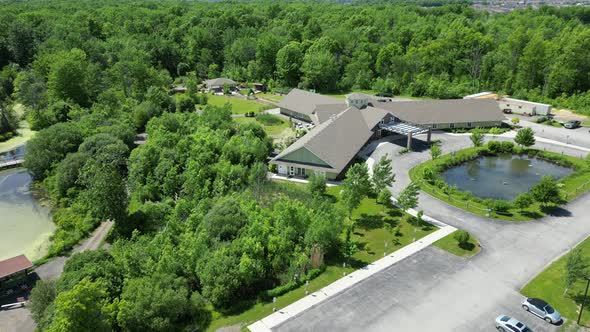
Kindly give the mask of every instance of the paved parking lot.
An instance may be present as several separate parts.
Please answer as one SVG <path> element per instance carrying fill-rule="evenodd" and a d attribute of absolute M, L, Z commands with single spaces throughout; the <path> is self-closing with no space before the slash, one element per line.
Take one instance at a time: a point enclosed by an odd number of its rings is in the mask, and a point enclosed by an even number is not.
<path fill-rule="evenodd" d="M 395 331 L 494 331 L 494 318 L 501 314 L 512 315 L 526 323 L 535 331 L 556 331 L 558 327 L 550 325 L 521 309 L 519 290 L 551 262 L 581 241 L 588 235 L 590 228 L 590 218 L 584 218 L 586 207 L 590 201 L 590 195 L 585 195 L 567 205 L 556 215 L 525 223 L 515 223 L 496 221 L 473 215 L 439 201 L 422 192 L 419 206 L 426 214 L 459 228 L 466 229 L 480 240 L 483 249 L 480 254 L 469 260 L 458 258 L 434 248 L 429 248 L 401 262 L 274 329 L 278 331 Z M 386 152 L 392 156 L 396 179 L 392 192 L 398 194 L 409 181 L 407 170 L 430 157 L 428 150 L 401 155 L 396 153 L 404 144 L 384 143 L 373 152 L 372 157 L 377 159 Z M 469 137 L 435 133 L 433 139 L 441 139 L 444 152 L 470 145 Z M 540 144 L 536 147 L 578 155 L 580 151 L 569 148 Z"/>

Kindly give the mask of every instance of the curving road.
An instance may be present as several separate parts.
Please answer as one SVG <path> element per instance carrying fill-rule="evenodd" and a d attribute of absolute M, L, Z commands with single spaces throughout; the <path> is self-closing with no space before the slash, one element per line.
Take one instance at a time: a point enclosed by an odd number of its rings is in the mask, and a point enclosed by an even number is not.
<path fill-rule="evenodd" d="M 494 318 L 502 313 L 517 317 L 536 331 L 554 331 L 559 329 L 523 311 L 520 307 L 521 296 L 518 290 L 554 260 L 581 241 L 590 233 L 590 220 L 586 213 L 590 195 L 585 195 L 565 206 L 558 214 L 535 221 L 523 223 L 512 223 L 491 220 L 465 212 L 422 193 L 419 208 L 429 215 L 453 226 L 467 230 L 481 240 L 482 253 L 469 260 L 459 258 L 433 247 L 424 250 L 309 310 L 277 327 L 274 331 L 494 331 Z M 401 155 L 396 152 L 404 147 L 402 142 L 397 145 L 392 143 L 381 144 L 371 155 L 376 160 L 387 153 L 392 157 L 397 179 L 391 191 L 396 195 L 410 182 L 407 172 L 410 168 L 429 158 L 428 150 Z M 444 152 L 462 148 L 470 145 L 468 137 L 436 134 L 434 139 L 441 139 Z M 581 151 L 566 147 L 540 144 L 536 147 L 579 156 Z"/>

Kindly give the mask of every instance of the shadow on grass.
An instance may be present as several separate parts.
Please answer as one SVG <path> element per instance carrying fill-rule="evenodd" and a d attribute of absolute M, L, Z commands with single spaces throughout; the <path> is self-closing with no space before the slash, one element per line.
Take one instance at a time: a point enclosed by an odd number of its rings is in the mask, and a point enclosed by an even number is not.
<path fill-rule="evenodd" d="M 467 243 L 460 243 L 458 244 L 459 248 L 460 248 L 467 251 L 471 251 L 475 248 L 475 244 L 469 242 Z"/>
<path fill-rule="evenodd" d="M 365 230 L 370 230 L 379 228 L 383 227 L 384 222 L 383 217 L 384 216 L 378 215 L 368 215 L 364 213 L 356 220 L 356 226 L 361 228 Z"/>

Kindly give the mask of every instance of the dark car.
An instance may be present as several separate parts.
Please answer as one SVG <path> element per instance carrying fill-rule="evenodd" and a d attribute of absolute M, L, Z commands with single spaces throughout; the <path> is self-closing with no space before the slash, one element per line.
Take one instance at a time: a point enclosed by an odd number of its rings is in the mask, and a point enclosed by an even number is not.
<path fill-rule="evenodd" d="M 580 121 L 574 120 L 570 120 L 564 124 L 564 127 L 568 129 L 574 129 L 580 127 L 581 123 Z"/>

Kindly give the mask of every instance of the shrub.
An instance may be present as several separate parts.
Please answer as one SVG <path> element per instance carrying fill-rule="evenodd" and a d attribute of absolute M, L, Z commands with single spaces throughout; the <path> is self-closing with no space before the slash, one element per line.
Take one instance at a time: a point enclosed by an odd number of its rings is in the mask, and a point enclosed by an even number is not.
<path fill-rule="evenodd" d="M 434 171 L 429 167 L 424 167 L 422 171 L 422 176 L 424 180 L 431 184 L 433 184 L 436 178 L 435 175 Z"/>
<path fill-rule="evenodd" d="M 278 171 L 278 166 L 275 164 L 269 164 L 269 171 L 273 173 L 277 173 Z"/>
<path fill-rule="evenodd" d="M 506 130 L 506 129 L 501 128 L 497 127 L 494 127 L 489 130 L 489 132 L 490 134 L 495 135 L 500 135 L 507 131 Z"/>
<path fill-rule="evenodd" d="M 489 141 L 487 144 L 487 148 L 490 152 L 494 153 L 498 153 L 501 151 L 502 147 L 501 142 L 497 141 Z"/>
<path fill-rule="evenodd" d="M 514 150 L 514 143 L 513 143 L 509 141 L 504 141 L 501 143 L 501 147 L 500 151 L 504 153 L 512 153 Z"/>
<path fill-rule="evenodd" d="M 520 119 L 515 117 L 516 118 L 512 118 L 511 121 L 512 123 L 516 125 L 517 124 L 520 122 Z"/>
<path fill-rule="evenodd" d="M 470 234 L 466 231 L 462 230 L 457 230 L 453 236 L 460 246 L 463 246 L 468 243 L 470 238 Z"/>
<path fill-rule="evenodd" d="M 493 200 L 490 207 L 492 209 L 496 212 L 507 212 L 512 208 L 512 204 L 509 202 L 502 200 Z"/>

